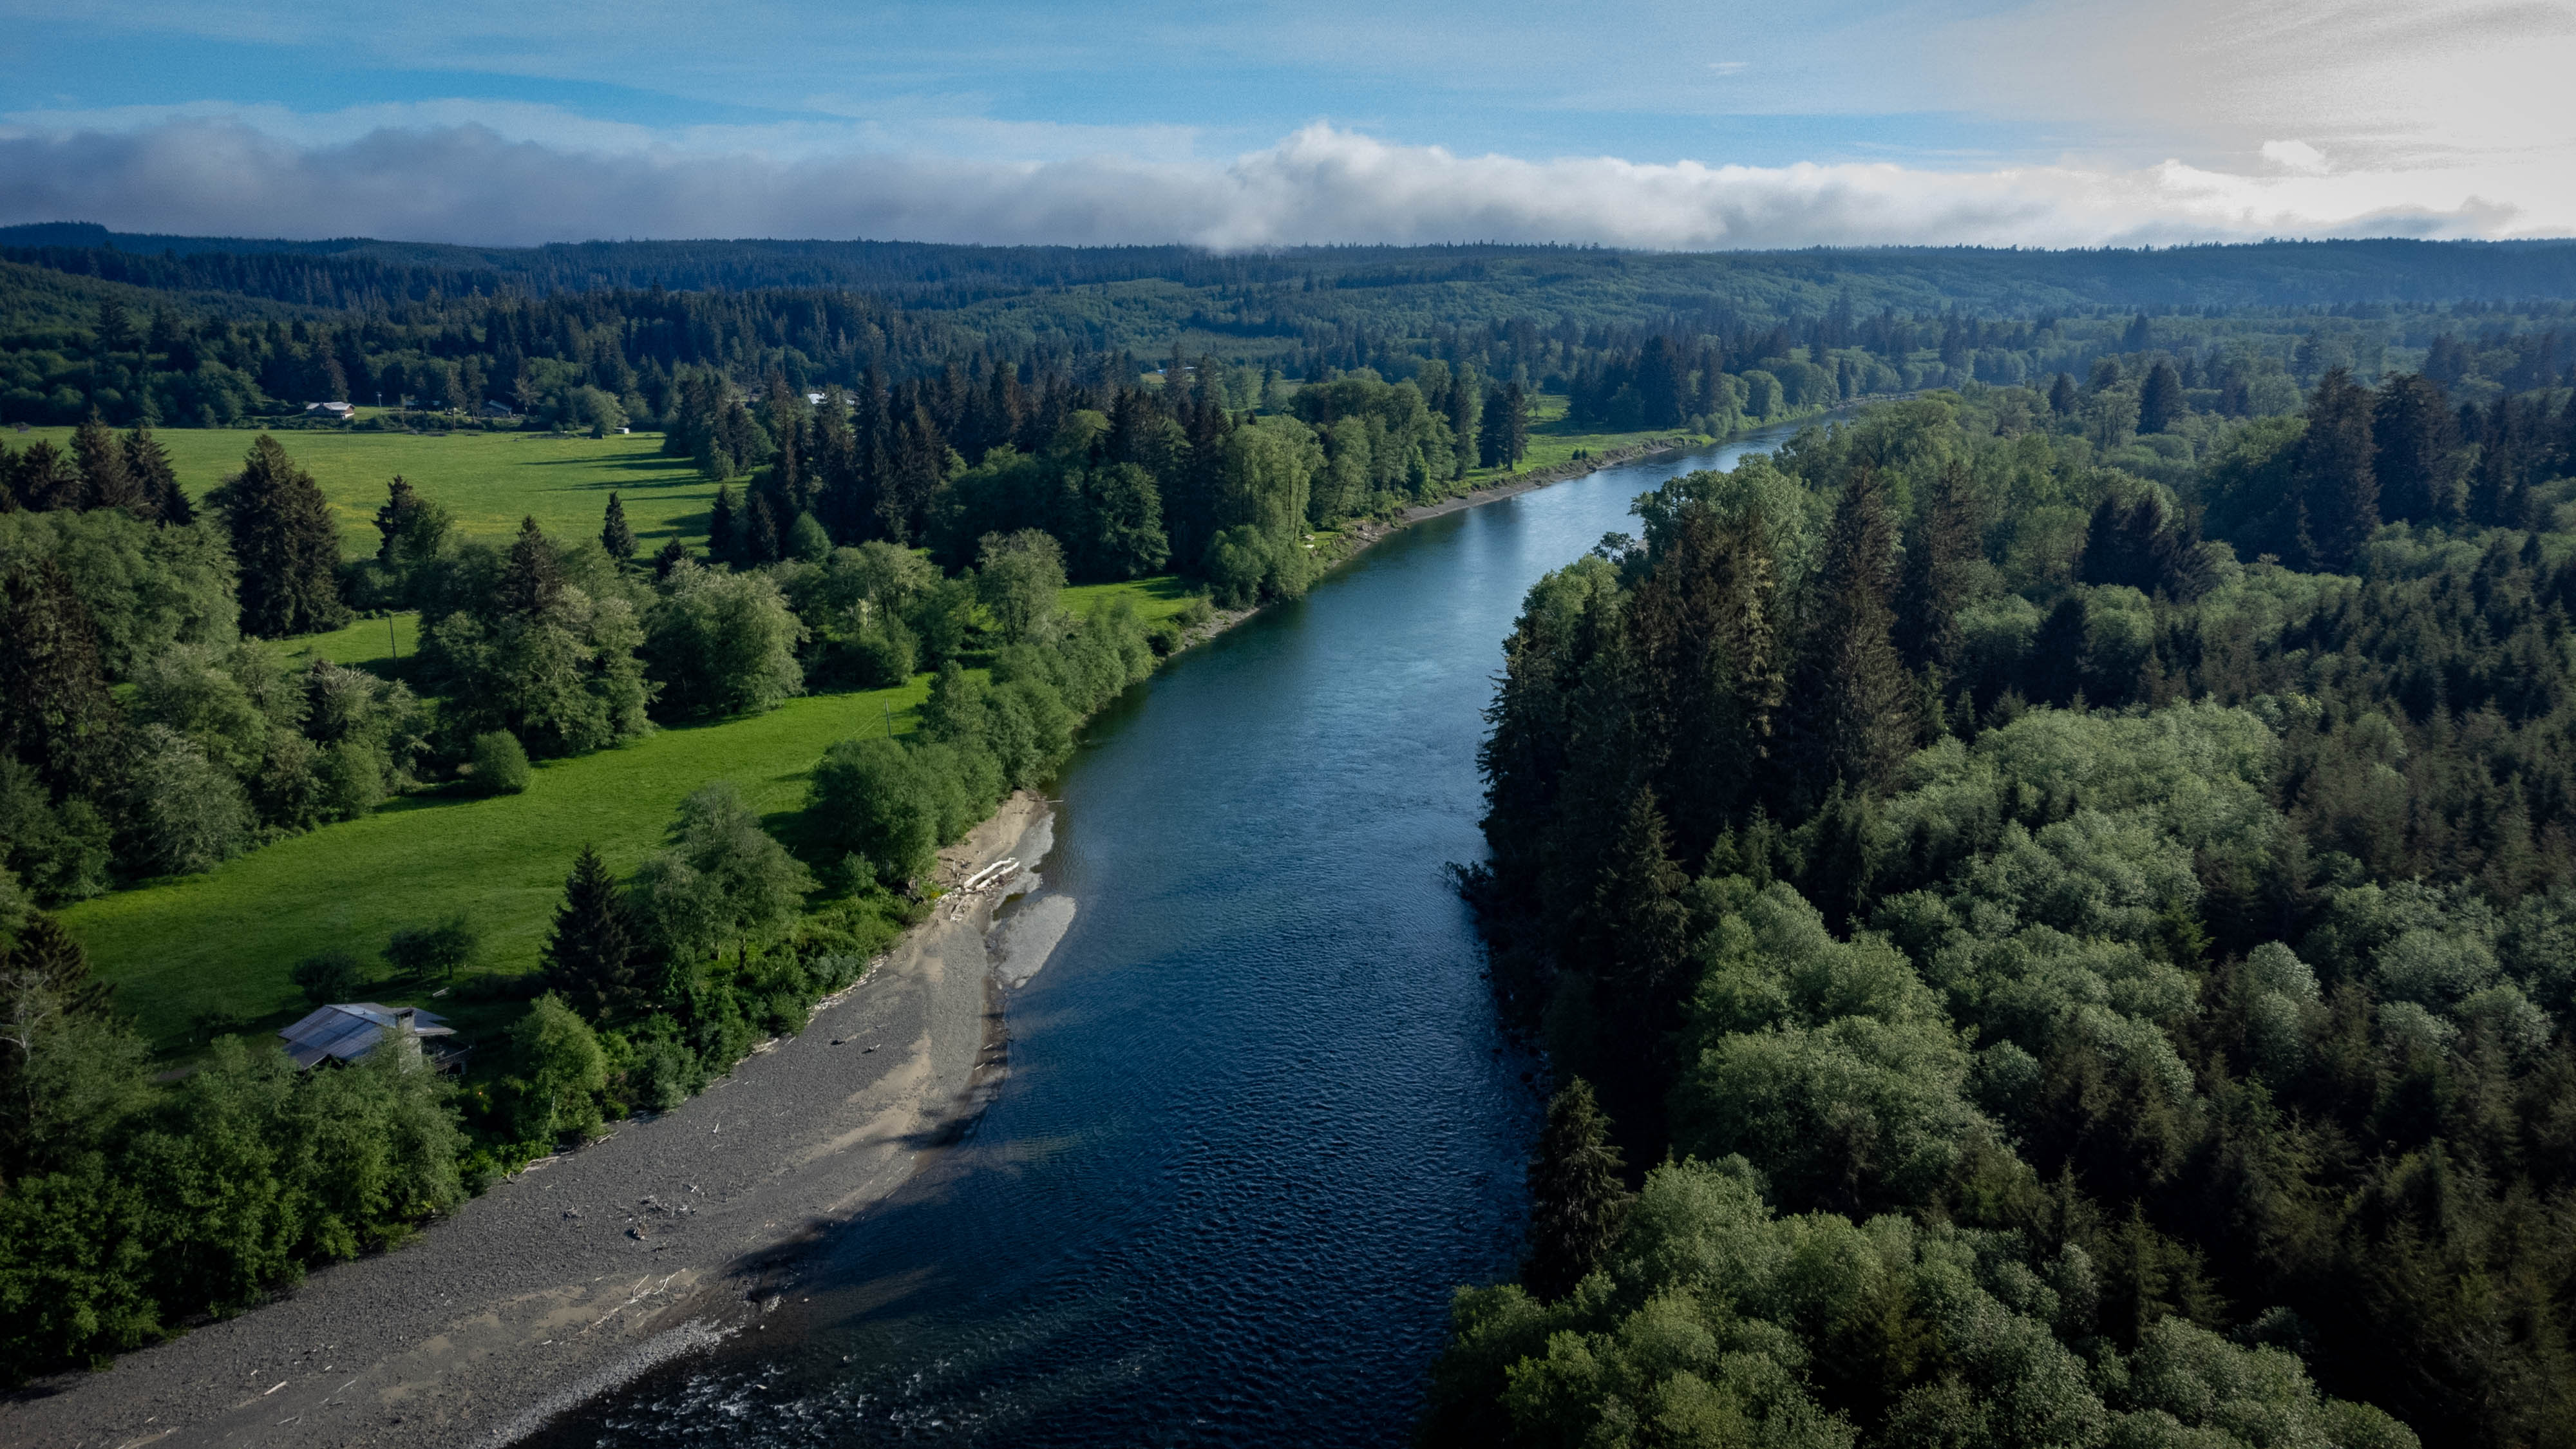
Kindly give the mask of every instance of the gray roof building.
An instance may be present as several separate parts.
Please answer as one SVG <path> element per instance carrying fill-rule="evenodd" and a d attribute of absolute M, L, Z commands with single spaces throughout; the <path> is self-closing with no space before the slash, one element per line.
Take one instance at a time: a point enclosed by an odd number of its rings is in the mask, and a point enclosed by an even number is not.
<path fill-rule="evenodd" d="M 408 1055 L 419 1056 L 423 1038 L 443 1038 L 455 1035 L 439 1016 L 413 1008 L 393 1008 L 370 1002 L 324 1005 L 278 1033 L 299 1069 L 312 1067 L 327 1060 L 346 1061 L 365 1055 L 391 1030 L 400 1033 L 399 1039 Z"/>

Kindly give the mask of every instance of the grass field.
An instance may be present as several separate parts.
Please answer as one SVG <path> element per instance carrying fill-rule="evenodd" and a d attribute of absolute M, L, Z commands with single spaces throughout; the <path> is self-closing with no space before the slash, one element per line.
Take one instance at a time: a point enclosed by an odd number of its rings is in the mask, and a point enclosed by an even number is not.
<path fill-rule="evenodd" d="M 533 515 L 547 532 L 565 539 L 597 534 L 610 490 L 618 491 L 642 553 L 648 554 L 673 535 L 702 542 L 715 489 L 685 460 L 662 457 L 658 433 L 594 439 L 534 433 L 393 434 L 389 433 L 283 432 L 276 435 L 291 457 L 313 475 L 334 507 L 346 556 L 372 555 L 380 542 L 372 521 L 391 477 L 398 474 L 452 511 L 466 537 L 503 542 L 515 534 L 522 517 Z M 230 429 L 156 430 L 190 496 L 201 497 L 238 469 L 256 433 Z M 42 436 L 68 449 L 70 428 L 40 428 L 23 435 L 0 433 L 0 441 L 20 449 Z"/>
<path fill-rule="evenodd" d="M 222 1013 L 264 1033 L 306 1009 L 288 974 L 295 962 L 326 949 L 345 949 L 379 972 L 377 955 L 395 928 L 465 913 L 482 937 L 471 971 L 521 971 L 534 967 L 575 852 L 595 842 L 618 874 L 629 872 L 659 841 L 681 799 L 710 780 L 731 779 L 770 820 L 802 806 L 809 770 L 829 745 L 851 735 L 909 731 L 930 680 L 925 674 L 903 689 L 799 697 L 768 714 L 660 732 L 622 748 L 540 765 L 523 795 L 488 798 L 432 793 L 398 799 L 371 816 L 278 841 L 204 874 L 166 880 L 81 903 L 60 913 L 118 999 L 164 1055 L 184 1050 L 201 1015 Z M 291 660 L 323 654 L 342 664 L 382 667 L 389 659 L 384 618 L 337 632 L 269 645 Z M 1123 594 L 1149 622 L 1179 611 L 1192 596 L 1173 578 L 1067 589 L 1064 603 L 1078 615 Z M 406 660 L 414 648 L 416 618 L 394 617 Z M 429 1004 L 416 993 L 379 998 Z"/>

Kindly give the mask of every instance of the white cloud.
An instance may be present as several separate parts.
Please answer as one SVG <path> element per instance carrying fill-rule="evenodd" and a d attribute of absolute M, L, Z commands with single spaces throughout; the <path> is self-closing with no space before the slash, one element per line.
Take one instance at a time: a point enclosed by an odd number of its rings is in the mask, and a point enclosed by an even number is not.
<path fill-rule="evenodd" d="M 969 242 L 1196 243 L 1225 249 L 1326 242 L 1559 241 L 1680 249 L 1943 243 L 2068 246 L 2307 235 L 2498 236 L 2576 231 L 2561 182 L 2538 188 L 2550 207 L 2519 205 L 2533 190 L 2488 167 L 2317 171 L 2285 142 L 2262 176 L 2167 162 L 2130 169 L 2077 163 L 1958 172 L 1863 164 L 1758 167 L 1635 163 L 1605 156 L 1534 160 L 1395 145 L 1320 123 L 1233 160 L 1144 159 L 1120 150 L 1026 161 L 957 160 L 918 150 L 780 147 L 699 134 L 680 144 L 609 126 L 560 144 L 515 138 L 488 124 L 417 123 L 341 137 L 280 134 L 241 116 L 182 116 L 122 131 L 18 124 L 0 132 L 0 222 L 84 219 L 131 231 L 301 237 L 352 235 L 499 244 L 614 237 L 867 237 Z"/>
<path fill-rule="evenodd" d="M 2301 175 L 2324 175 L 2330 168 L 2327 158 L 2318 149 L 2301 140 L 2265 140 L 2259 148 L 2259 155 L 2282 172 Z"/>

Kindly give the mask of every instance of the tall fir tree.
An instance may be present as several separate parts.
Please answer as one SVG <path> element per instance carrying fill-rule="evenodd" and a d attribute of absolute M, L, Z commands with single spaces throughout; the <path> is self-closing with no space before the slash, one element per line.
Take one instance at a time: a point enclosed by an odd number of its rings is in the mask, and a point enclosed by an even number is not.
<path fill-rule="evenodd" d="M 744 533 L 743 557 L 749 564 L 758 565 L 777 561 L 782 552 L 783 540 L 768 494 L 755 488 L 749 494 L 747 507 L 748 523 Z"/>
<path fill-rule="evenodd" d="M 149 419 L 138 419 L 121 440 L 126 468 L 153 515 L 166 524 L 185 525 L 193 521 L 195 511 L 176 475 L 175 467 L 167 448 L 154 437 Z"/>
<path fill-rule="evenodd" d="M 1525 1290 L 1544 1302 L 1561 1299 L 1604 1262 L 1632 1199 L 1624 1180 L 1624 1162 L 1590 1084 L 1577 1076 L 1549 1100 L 1545 1125 L 1526 1171 L 1531 1208 L 1529 1248 L 1520 1276 Z"/>
<path fill-rule="evenodd" d="M 2384 517 L 2415 523 L 2446 523 L 2460 517 L 2460 450 L 2456 420 L 2441 385 L 2422 375 L 2404 374 L 2387 380 L 2373 407 L 2374 466 Z"/>
<path fill-rule="evenodd" d="M 296 466 L 275 438 L 263 432 L 254 442 L 240 471 L 224 484 L 215 497 L 228 529 L 240 577 L 241 629 L 264 638 L 281 638 L 340 627 L 350 616 L 337 588 L 338 534 L 326 499 L 311 476 Z"/>
<path fill-rule="evenodd" d="M 632 559 L 637 547 L 636 537 L 627 519 L 619 494 L 613 490 L 606 505 L 602 531 L 600 536 L 603 547 L 614 561 L 623 563 Z"/>
<path fill-rule="evenodd" d="M 545 536 L 532 516 L 526 516 L 509 552 L 496 591 L 501 608 L 510 613 L 535 617 L 551 612 L 564 587 L 561 562 L 552 543 Z"/>
<path fill-rule="evenodd" d="M 89 509 L 120 509 L 140 513 L 149 513 L 144 495 L 132 478 L 122 446 L 95 409 L 75 430 L 72 442 L 73 457 L 82 481 L 80 508 Z"/>
<path fill-rule="evenodd" d="M 1764 518 L 1757 507 L 1727 515 L 1694 499 L 1668 521 L 1650 526 L 1655 567 L 1637 585 L 1623 619 L 1640 669 L 1634 703 L 1638 739 L 1656 758 L 1641 762 L 1654 773 L 1684 860 L 1698 860 L 1720 832 L 1759 801 L 1773 726 L 1784 688 L 1775 613 L 1775 567 Z"/>
<path fill-rule="evenodd" d="M 0 585 L 0 750 L 26 763 L 61 798 L 101 795 L 116 775 L 122 751 L 122 715 L 108 687 L 95 621 L 58 565 L 49 558 L 13 570 Z"/>
<path fill-rule="evenodd" d="M 2292 473 L 2292 485 L 2299 512 L 2299 542 L 2310 567 L 2333 571 L 2350 569 L 2380 518 L 2370 395 L 2353 382 L 2346 368 L 2328 369 L 2313 392 Z"/>
<path fill-rule="evenodd" d="M 635 1003 L 643 992 L 637 969 L 642 939 L 619 888 L 596 847 L 586 845 L 577 857 L 542 958 L 547 985 L 596 1020 Z"/>
<path fill-rule="evenodd" d="M 1819 800 L 1837 780 L 1855 789 L 1878 791 L 1892 783 L 1917 735 L 1915 690 L 1894 643 L 1895 541 L 1883 477 L 1874 466 L 1852 468 L 1827 535 L 1798 680 L 1792 691 L 1808 796 Z"/>
<path fill-rule="evenodd" d="M 2071 374 L 2061 371 L 2054 378 L 2048 391 L 2048 401 L 2052 413 L 2060 417 L 2071 417 L 2077 410 L 2080 400 L 2077 385 Z"/>
<path fill-rule="evenodd" d="M 2139 419 L 2136 431 L 2142 435 L 2161 434 L 2189 411 L 2178 369 L 2169 360 L 2159 360 L 2150 369 L 2141 387 Z"/>
<path fill-rule="evenodd" d="M 1941 684 L 1955 675 L 1965 643 L 1960 616 L 1970 601 L 1984 560 L 1967 464 L 1953 459 L 1936 476 L 1908 531 L 1901 596 L 1898 641 L 1908 667 Z"/>
<path fill-rule="evenodd" d="M 711 505 L 708 529 L 708 553 L 711 560 L 730 563 L 738 555 L 741 527 L 736 497 L 730 484 L 720 484 Z"/>

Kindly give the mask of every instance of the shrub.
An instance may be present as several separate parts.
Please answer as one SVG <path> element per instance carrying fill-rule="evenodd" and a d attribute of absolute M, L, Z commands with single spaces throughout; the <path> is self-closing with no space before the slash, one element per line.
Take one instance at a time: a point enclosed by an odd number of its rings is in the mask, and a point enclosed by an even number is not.
<path fill-rule="evenodd" d="M 309 1003 L 315 1007 L 351 999 L 362 985 L 363 977 L 356 958 L 346 951 L 328 951 L 306 957 L 291 970 L 290 978 L 301 990 Z"/>
<path fill-rule="evenodd" d="M 515 794 L 526 791 L 532 774 L 527 755 L 515 737 L 506 731 L 493 731 L 477 735 L 473 741 L 470 778 L 479 792 L 486 794 Z"/>

